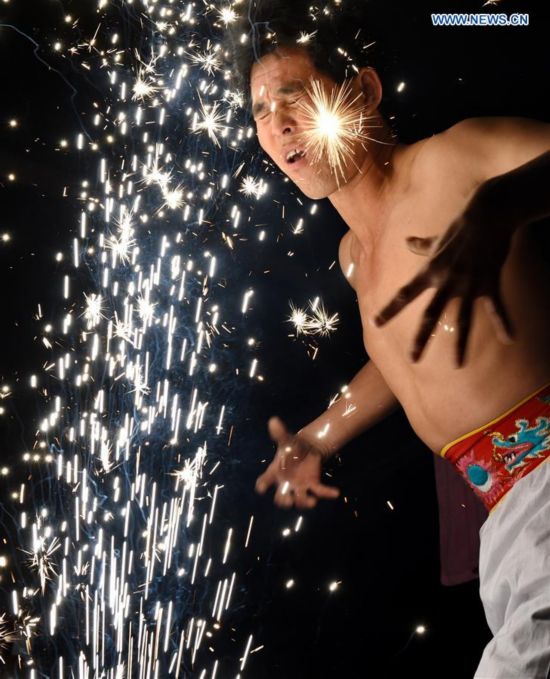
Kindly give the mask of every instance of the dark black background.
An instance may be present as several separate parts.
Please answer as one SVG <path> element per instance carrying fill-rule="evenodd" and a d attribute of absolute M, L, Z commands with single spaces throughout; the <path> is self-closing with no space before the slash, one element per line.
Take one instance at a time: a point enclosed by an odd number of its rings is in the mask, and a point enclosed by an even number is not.
<path fill-rule="evenodd" d="M 263 253 L 265 260 L 252 262 L 242 253 L 243 279 L 252 272 L 258 303 L 256 312 L 266 384 L 252 396 L 239 435 L 241 455 L 234 463 L 239 493 L 235 513 L 256 514 L 255 556 L 247 564 L 234 624 L 243 623 L 265 647 L 251 657 L 249 676 L 283 678 L 420 676 L 425 677 L 471 677 L 489 634 L 478 598 L 478 581 L 448 589 L 439 585 L 438 522 L 431 455 L 415 437 L 399 413 L 353 443 L 330 471 L 346 499 L 324 504 L 306 517 L 302 530 L 291 538 L 281 538 L 281 528 L 294 525 L 297 515 L 285 513 L 252 493 L 253 479 L 273 453 L 263 423 L 276 412 L 297 428 L 316 416 L 340 386 L 349 381 L 365 359 L 353 294 L 334 266 L 338 242 L 345 228 L 327 203 L 299 239 L 283 228 L 276 247 Z M 43 410 L 42 402 L 28 387 L 28 379 L 51 355 L 40 342 L 40 327 L 61 317 L 61 270 L 54 260 L 56 251 L 66 251 L 78 219 L 77 182 L 90 176 L 90 158 L 58 146 L 63 137 L 74 139 L 80 124 L 71 101 L 71 90 L 61 78 L 34 58 L 32 45 L 9 28 L 0 28 L 0 232 L 10 232 L 12 241 L 0 244 L 1 337 L 0 382 L 12 386 L 13 395 L 2 403 L 7 413 L 0 418 L 0 448 L 3 464 L 17 464 L 20 454 L 32 445 L 36 420 Z M 365 10 L 384 12 L 386 61 L 381 73 L 388 95 L 386 105 L 402 140 L 409 143 L 441 130 L 466 117 L 481 115 L 523 115 L 547 120 L 550 77 L 547 37 L 550 26 L 541 5 L 530 2 L 500 2 L 500 10 L 530 12 L 529 28 L 432 28 L 429 17 L 431 11 L 484 11 L 480 2 L 365 3 Z M 83 28 L 94 23 L 93 2 L 53 2 L 49 0 L 16 1 L 0 6 L 0 23 L 12 23 L 39 42 L 41 55 L 64 74 L 78 91 L 73 103 L 84 124 L 88 124 L 93 100 L 101 101 L 101 80 L 72 68 L 70 60 L 54 54 L 50 47 L 66 29 L 62 18 L 68 13 L 81 18 Z M 312 362 L 303 343 L 288 338 L 288 298 L 303 301 L 321 293 L 329 309 L 338 310 L 342 323 L 333 337 L 319 342 L 319 357 Z M 13 490 L 13 479 L 0 480 L 3 495 Z M 426 635 L 409 638 L 418 624 L 427 625 Z M 327 591 L 333 579 L 342 583 L 335 593 Z M 288 591 L 283 583 L 293 577 L 297 585 Z M 405 80 L 406 89 L 397 95 L 396 84 Z M 38 302 L 45 318 L 35 321 Z M 19 121 L 16 130 L 9 127 L 11 117 Z M 13 170 L 18 181 L 6 179 Z"/>

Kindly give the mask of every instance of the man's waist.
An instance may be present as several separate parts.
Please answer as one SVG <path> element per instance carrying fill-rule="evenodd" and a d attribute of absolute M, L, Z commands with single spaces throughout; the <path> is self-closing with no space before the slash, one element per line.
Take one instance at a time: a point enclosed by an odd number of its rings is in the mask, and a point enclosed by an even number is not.
<path fill-rule="evenodd" d="M 440 454 L 452 463 L 465 479 L 472 489 L 482 500 L 489 510 L 493 509 L 515 483 L 533 470 L 550 457 L 550 383 L 524 398 L 499 416 L 443 447 Z"/>
<path fill-rule="evenodd" d="M 524 375 L 521 381 L 508 379 L 506 374 L 500 375 L 498 379 L 479 379 L 479 375 L 465 375 L 459 370 L 455 377 L 435 380 L 432 387 L 429 380 L 404 393 L 396 393 L 411 425 L 418 437 L 437 455 L 444 456 L 444 451 L 461 440 L 486 427 L 504 416 L 519 404 L 530 398 L 550 382 L 550 374 L 546 378 L 538 379 L 534 376 Z"/>

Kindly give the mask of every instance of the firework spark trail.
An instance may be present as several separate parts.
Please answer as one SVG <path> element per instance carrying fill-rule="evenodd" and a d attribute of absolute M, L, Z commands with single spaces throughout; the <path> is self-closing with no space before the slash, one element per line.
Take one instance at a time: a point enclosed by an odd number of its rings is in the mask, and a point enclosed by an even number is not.
<path fill-rule="evenodd" d="M 150 57 L 111 47 L 120 41 L 109 2 L 99 0 L 102 21 L 89 42 L 67 49 L 74 60 L 87 47 L 87 69 L 93 54 L 111 92 L 94 114 L 95 138 L 88 146 L 80 134 L 75 145 L 79 152 L 99 153 L 104 129 L 107 141 L 99 163 L 98 182 L 87 181 L 81 195 L 84 204 L 61 292 L 68 309 L 58 326 L 58 341 L 66 350 L 48 365 L 50 410 L 41 420 L 35 452 L 24 459 L 34 465 L 18 496 L 22 549 L 28 565 L 26 580 L 15 584 L 12 594 L 12 624 L 0 619 L 0 644 L 7 644 L 16 633 L 21 667 L 34 679 L 40 672 L 52 677 L 103 677 L 214 676 L 221 666 L 204 644 L 214 648 L 228 613 L 239 576 L 234 569 L 237 537 L 248 545 L 252 522 L 240 529 L 216 525 L 216 505 L 221 487 L 213 475 L 227 446 L 232 403 L 225 402 L 217 364 L 222 337 L 233 332 L 235 318 L 247 312 L 217 285 L 219 274 L 224 274 L 224 250 L 238 234 L 242 210 L 230 193 L 245 189 L 218 170 L 252 132 L 239 123 L 234 106 L 241 96 L 224 82 L 218 45 L 200 35 L 205 18 L 190 2 L 141 2 L 150 34 Z M 253 640 L 245 630 L 239 648 L 235 648 L 235 675 L 244 670 Z M 207 240 L 208 227 L 215 219 L 230 226 L 222 238 Z M 246 194 L 260 198 L 266 190 L 263 180 L 248 177 Z M 234 20 L 228 8 L 221 4 L 216 15 L 223 26 Z M 256 357 L 241 374 L 259 379 Z M 128 0 L 120 16 L 136 18 Z M 229 288 L 236 301 L 244 294 Z M 244 291 L 247 305 L 253 290 Z"/>

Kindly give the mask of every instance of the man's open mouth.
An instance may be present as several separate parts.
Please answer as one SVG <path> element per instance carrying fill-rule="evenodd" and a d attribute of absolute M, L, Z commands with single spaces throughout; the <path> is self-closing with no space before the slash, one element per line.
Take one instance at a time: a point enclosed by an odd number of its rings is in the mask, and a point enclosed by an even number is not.
<path fill-rule="evenodd" d="M 305 157 L 305 151 L 296 148 L 288 151 L 285 155 L 285 159 L 287 163 L 294 164 L 299 160 Z"/>

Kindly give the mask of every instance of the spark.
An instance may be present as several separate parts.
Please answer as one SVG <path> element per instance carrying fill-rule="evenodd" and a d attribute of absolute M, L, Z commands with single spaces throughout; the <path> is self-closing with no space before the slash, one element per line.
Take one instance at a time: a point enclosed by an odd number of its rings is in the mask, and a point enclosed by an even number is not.
<path fill-rule="evenodd" d="M 346 404 L 345 410 L 343 414 L 343 417 L 347 417 L 357 410 L 357 408 L 354 404 L 350 403 Z"/>
<path fill-rule="evenodd" d="M 200 104 L 200 120 L 195 119 L 193 126 L 193 133 L 206 132 L 209 138 L 218 146 L 220 146 L 218 136 L 223 129 L 222 123 L 225 119 L 225 114 L 218 110 L 219 102 L 217 101 L 212 105 L 204 104 L 201 99 Z"/>
<path fill-rule="evenodd" d="M 112 251 L 116 262 L 116 257 L 123 263 L 128 263 L 130 259 L 130 250 L 135 246 L 136 240 L 131 238 L 127 239 L 125 238 L 112 236 L 111 238 L 106 239 L 105 244 L 106 248 Z"/>
<path fill-rule="evenodd" d="M 310 164 L 315 165 L 326 161 L 338 180 L 345 177 L 345 168 L 353 158 L 356 144 L 365 142 L 369 138 L 365 132 L 367 118 L 359 102 L 361 95 L 353 96 L 352 84 L 349 80 L 328 90 L 320 81 L 312 79 L 304 97 L 298 100 L 297 106 L 305 118 L 304 130 L 300 135 L 304 142 L 306 155 L 310 156 Z"/>
<path fill-rule="evenodd" d="M 158 159 L 155 159 L 150 169 L 145 164 L 143 167 L 143 178 L 139 181 L 148 186 L 156 184 L 164 191 L 168 188 L 171 177 L 171 172 L 165 171 L 160 168 Z"/>
<path fill-rule="evenodd" d="M 101 295 L 94 293 L 88 295 L 84 294 L 86 305 L 84 317 L 87 321 L 87 328 L 90 329 L 98 325 L 102 317 L 102 312 L 103 300 Z"/>
<path fill-rule="evenodd" d="M 110 472 L 112 469 L 114 464 L 112 458 L 112 445 L 109 441 L 102 440 L 100 446 L 100 455 L 99 457 L 103 471 L 106 473 Z"/>
<path fill-rule="evenodd" d="M 313 314 L 308 323 L 308 331 L 313 334 L 318 334 L 322 336 L 327 336 L 334 332 L 339 322 L 339 318 L 337 313 L 329 315 L 321 301 L 313 310 Z"/>
<path fill-rule="evenodd" d="M 140 318 L 145 325 L 151 323 L 154 319 L 154 310 L 156 306 L 156 303 L 151 303 L 147 298 L 143 296 L 139 296 L 137 300 L 138 306 L 138 313 Z"/>
<path fill-rule="evenodd" d="M 105 245 L 107 249 L 111 250 L 115 258 L 115 265 L 117 258 L 124 264 L 128 263 L 130 259 L 130 251 L 136 246 L 136 241 L 133 237 L 133 227 L 131 214 L 125 213 L 123 217 L 115 223 L 118 228 L 119 236 L 113 235 L 105 240 Z"/>
<path fill-rule="evenodd" d="M 262 178 L 258 179 L 250 176 L 243 177 L 241 184 L 241 188 L 238 190 L 246 196 L 254 196 L 258 200 L 264 195 L 267 189 L 267 185 Z"/>
<path fill-rule="evenodd" d="M 127 371 L 129 378 L 132 382 L 134 387 L 132 392 L 136 393 L 141 396 L 149 394 L 151 390 L 145 378 L 143 366 L 139 364 L 129 364 Z"/>
<path fill-rule="evenodd" d="M 38 573 L 42 592 L 44 593 L 47 581 L 52 579 L 57 573 L 55 565 L 52 558 L 53 554 L 62 546 L 58 538 L 53 538 L 49 545 L 46 542 L 45 538 L 39 538 L 33 550 L 25 552 L 30 555 L 29 562 L 30 568 L 34 570 Z"/>
<path fill-rule="evenodd" d="M 190 59 L 192 63 L 196 64 L 210 76 L 214 75 L 215 72 L 220 70 L 221 66 L 221 59 L 218 53 L 218 46 L 212 47 L 209 43 L 204 52 L 196 52 L 190 55 Z"/>
<path fill-rule="evenodd" d="M 236 13 L 232 7 L 228 6 L 220 9 L 218 13 L 220 19 L 226 26 L 230 24 L 235 22 L 238 17 Z"/>
<path fill-rule="evenodd" d="M 295 325 L 296 333 L 298 335 L 303 334 L 307 334 L 308 319 L 309 319 L 308 315 L 305 309 L 293 306 L 295 305 L 291 302 L 290 303 L 292 313 L 288 320 Z"/>
<path fill-rule="evenodd" d="M 301 334 L 308 335 L 319 335 L 325 337 L 335 331 L 339 322 L 339 318 L 337 313 L 329 315 L 322 302 L 309 302 L 311 313 L 304 309 L 295 306 L 290 301 L 291 315 L 288 319 L 295 327 L 297 336 Z"/>
<path fill-rule="evenodd" d="M 25 610 L 19 607 L 14 623 L 14 633 L 17 639 L 23 639 L 26 641 L 27 649 L 30 649 L 30 640 L 36 632 L 40 618 L 36 616 L 32 616 Z"/>
<path fill-rule="evenodd" d="M 132 326 L 124 321 L 119 319 L 117 314 L 115 313 L 115 324 L 114 332 L 115 336 L 120 338 L 134 346 Z"/>
<path fill-rule="evenodd" d="M 244 96 L 242 92 L 238 90 L 227 90 L 224 95 L 224 99 L 229 105 L 233 109 L 240 109 L 244 107 Z"/>
<path fill-rule="evenodd" d="M 172 474 L 177 477 L 178 481 L 182 482 L 185 488 L 187 489 L 191 487 L 195 484 L 197 477 L 197 466 L 195 460 L 185 460 L 184 465 L 182 469 Z"/>
<path fill-rule="evenodd" d="M 2 613 L 0 616 L 0 658 L 3 662 L 3 652 L 7 650 L 11 644 L 18 639 L 18 635 L 14 628 L 13 624 L 7 617 L 6 613 Z"/>
<path fill-rule="evenodd" d="M 297 41 L 298 44 L 306 44 L 310 42 L 314 37 L 318 31 L 314 31 L 309 33 L 302 31 L 301 31 Z"/>
<path fill-rule="evenodd" d="M 183 187 L 179 186 L 175 188 L 169 188 L 165 187 L 162 192 L 164 200 L 164 204 L 160 207 L 160 211 L 165 206 L 172 210 L 180 209 L 184 204 L 184 192 Z"/>
<path fill-rule="evenodd" d="M 132 88 L 132 100 L 135 101 L 143 101 L 142 102 L 156 94 L 161 88 L 155 84 L 155 79 L 151 76 L 147 75 L 145 68 L 140 68 L 138 72 Z"/>

